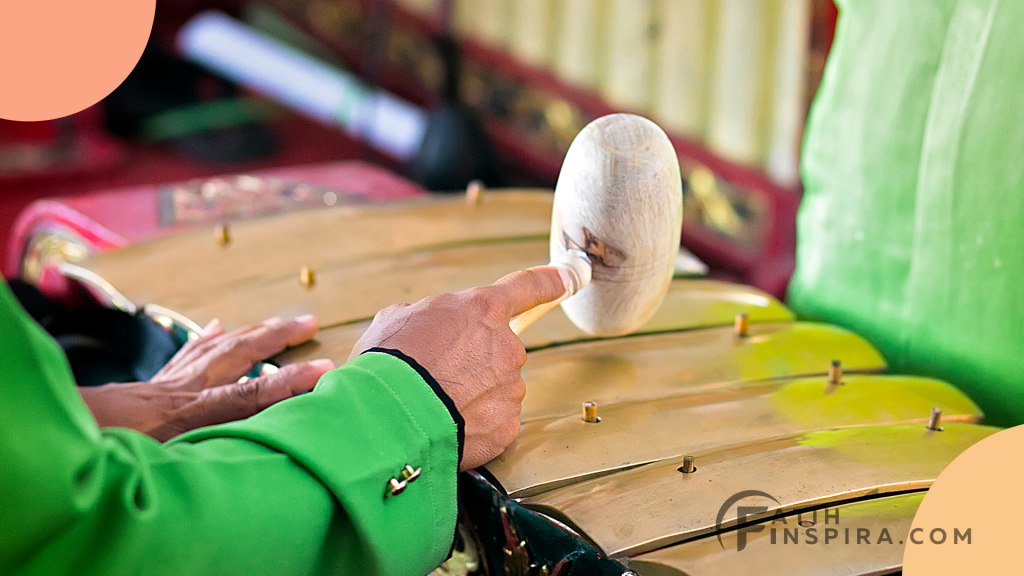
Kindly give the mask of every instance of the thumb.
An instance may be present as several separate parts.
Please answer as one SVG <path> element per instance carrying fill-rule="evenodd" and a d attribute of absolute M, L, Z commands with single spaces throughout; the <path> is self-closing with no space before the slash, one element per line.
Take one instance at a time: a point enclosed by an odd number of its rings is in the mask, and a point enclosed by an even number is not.
<path fill-rule="evenodd" d="M 562 268 L 556 266 L 546 265 L 513 272 L 495 282 L 492 286 L 498 299 L 505 304 L 505 315 L 509 319 L 542 304 L 554 301 L 566 294 L 572 283 L 570 273 Z"/>

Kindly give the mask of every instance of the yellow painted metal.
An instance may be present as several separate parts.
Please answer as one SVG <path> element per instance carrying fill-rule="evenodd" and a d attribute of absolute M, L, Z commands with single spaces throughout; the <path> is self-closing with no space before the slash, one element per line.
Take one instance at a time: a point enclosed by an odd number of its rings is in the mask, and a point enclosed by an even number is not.
<path fill-rule="evenodd" d="M 269 284 L 286 277 L 290 282 L 303 265 L 323 274 L 330 270 L 359 268 L 356 263 L 474 243 L 490 243 L 530 239 L 544 242 L 543 256 L 529 262 L 546 262 L 553 194 L 540 190 L 510 190 L 483 193 L 478 205 L 469 206 L 462 195 L 427 197 L 388 203 L 355 205 L 322 210 L 297 212 L 231 224 L 230 244 L 220 244 L 208 228 L 134 244 L 124 249 L 102 254 L 84 264 L 137 303 L 156 303 L 191 316 L 213 297 L 230 294 L 240 287 Z M 285 302 L 291 302 L 291 294 L 280 294 Z M 207 320 L 196 314 L 193 320 Z"/>
<path fill-rule="evenodd" d="M 782 303 L 770 296 L 751 287 L 709 280 L 691 280 L 677 279 L 672 282 L 665 300 L 653 318 L 639 329 L 638 333 L 664 332 L 730 324 L 737 313 L 744 312 L 754 322 L 791 322 L 794 316 Z M 368 321 L 325 328 L 319 332 L 314 342 L 291 350 L 278 357 L 279 362 L 286 363 L 324 357 L 340 362 L 346 361 L 350 350 L 369 324 Z M 529 350 L 552 345 L 592 339 L 571 323 L 560 308 L 556 308 L 540 319 L 520 336 Z"/>
<path fill-rule="evenodd" d="M 637 336 L 553 347 L 532 353 L 522 373 L 528 388 L 522 414 L 522 422 L 579 414 L 582 402 L 594 400 L 600 408 L 609 403 L 648 400 L 681 394 L 703 393 L 729 387 L 738 381 L 826 374 L 832 359 L 840 359 L 847 371 L 878 372 L 885 369 L 884 359 L 868 342 L 848 331 L 827 325 L 807 323 L 751 324 L 749 337 L 735 337 L 732 326 L 686 332 Z"/>
<path fill-rule="evenodd" d="M 738 446 L 695 452 L 696 473 L 680 474 L 678 459 L 667 460 L 564 487 L 522 500 L 526 507 L 549 514 L 575 528 L 612 557 L 631 556 L 695 538 L 737 523 L 736 507 L 726 511 L 721 524 L 716 523 L 719 510 L 732 496 L 747 490 L 761 490 L 778 501 L 756 495 L 744 500 L 744 506 L 765 506 L 764 514 L 747 516 L 747 520 L 855 499 L 866 495 L 926 489 L 958 454 L 999 429 L 967 424 L 947 424 L 944 431 L 931 431 L 921 424 L 868 426 L 805 433 Z"/>
<path fill-rule="evenodd" d="M 528 496 L 590 478 L 668 458 L 680 458 L 685 454 L 815 430 L 853 426 L 927 422 L 931 408 L 941 408 L 944 422 L 979 422 L 983 415 L 978 407 L 954 387 L 936 380 L 905 376 L 848 376 L 842 386 L 829 385 L 826 377 L 792 380 L 744 381 L 727 388 L 646 401 L 615 404 L 599 407 L 600 423 L 585 423 L 579 414 L 556 419 L 538 420 L 524 424 L 517 440 L 485 468 L 513 498 Z"/>
<path fill-rule="evenodd" d="M 710 280 L 692 280 L 676 279 L 672 283 L 664 301 L 654 317 L 634 333 L 639 334 L 728 325 L 732 324 L 737 314 L 746 313 L 752 322 L 788 322 L 794 319 L 792 312 L 776 299 L 752 287 Z M 530 350 L 557 344 L 593 339 L 573 325 L 566 315 L 559 309 L 546 315 L 521 334 L 523 341 Z"/>
<path fill-rule="evenodd" d="M 738 552 L 738 531 L 721 534 L 721 543 L 717 537 L 707 537 L 638 556 L 629 560 L 630 568 L 642 576 L 732 576 L 750 574 L 765 576 L 865 576 L 891 573 L 900 569 L 914 516 L 925 495 L 923 491 L 831 507 L 813 514 L 793 515 L 766 521 L 760 531 L 744 530 L 744 549 Z"/>

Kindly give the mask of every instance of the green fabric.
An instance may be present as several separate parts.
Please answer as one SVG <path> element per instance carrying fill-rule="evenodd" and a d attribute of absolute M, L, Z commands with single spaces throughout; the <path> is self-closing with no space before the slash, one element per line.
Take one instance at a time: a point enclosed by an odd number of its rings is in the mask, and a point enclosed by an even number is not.
<path fill-rule="evenodd" d="M 312 393 L 284 401 L 247 420 L 196 431 L 164 445 L 129 429 L 99 429 L 77 392 L 66 360 L 54 342 L 22 312 L 4 283 L 0 282 L 0 480 L 0 574 L 95 574 L 242 575 L 339 574 L 420 576 L 444 560 L 453 539 L 456 517 L 457 438 L 455 425 L 443 404 L 409 365 L 387 354 L 366 354 L 325 375 Z M 385 483 L 407 463 L 423 468 L 421 477 L 398 496 L 384 500 Z"/>
<path fill-rule="evenodd" d="M 839 323 L 867 337 L 884 352 L 893 370 L 939 377 L 958 385 L 984 409 L 991 424 L 1012 425 L 1024 422 L 1024 144 L 1024 2 L 1010 0 L 839 0 L 839 26 L 822 85 L 812 108 L 802 156 L 805 195 L 799 216 L 797 268 L 790 287 L 789 301 L 801 316 Z"/>

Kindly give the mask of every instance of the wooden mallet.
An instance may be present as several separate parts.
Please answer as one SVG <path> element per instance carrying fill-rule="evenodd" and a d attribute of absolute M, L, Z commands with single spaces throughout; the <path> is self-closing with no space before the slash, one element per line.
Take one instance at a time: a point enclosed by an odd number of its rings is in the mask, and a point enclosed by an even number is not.
<path fill-rule="evenodd" d="M 555 188 L 550 245 L 550 264 L 568 269 L 576 284 L 559 298 L 516 316 L 509 324 L 517 335 L 558 303 L 572 322 L 583 331 L 596 336 L 616 336 L 632 332 L 648 321 L 660 305 L 670 285 L 679 248 L 682 219 L 682 182 L 676 153 L 666 134 L 653 122 L 632 114 L 612 114 L 594 120 L 577 135 L 567 153 Z"/>

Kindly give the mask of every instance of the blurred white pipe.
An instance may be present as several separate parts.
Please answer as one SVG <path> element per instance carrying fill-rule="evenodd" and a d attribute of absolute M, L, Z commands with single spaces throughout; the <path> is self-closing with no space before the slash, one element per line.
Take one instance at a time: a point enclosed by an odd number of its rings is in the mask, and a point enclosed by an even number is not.
<path fill-rule="evenodd" d="M 411 160 L 420 147 L 427 124 L 427 113 L 410 103 L 380 90 L 369 88 L 353 74 L 315 58 L 289 45 L 255 30 L 217 11 L 206 11 L 195 16 L 182 27 L 177 38 L 178 49 L 186 57 L 229 79 L 274 99 L 322 123 L 341 126 L 351 135 L 364 139 L 373 146 L 403 161 Z"/>

